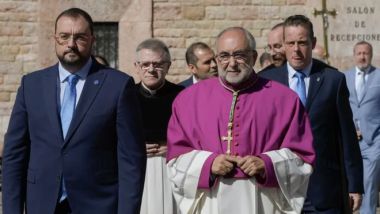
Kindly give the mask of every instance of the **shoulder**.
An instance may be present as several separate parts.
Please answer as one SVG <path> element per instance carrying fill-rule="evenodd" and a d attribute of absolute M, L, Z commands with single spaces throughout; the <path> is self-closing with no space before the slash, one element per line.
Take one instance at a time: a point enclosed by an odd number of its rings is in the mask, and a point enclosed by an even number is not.
<path fill-rule="evenodd" d="M 167 80 L 166 81 L 166 82 L 168 86 L 168 87 L 170 90 L 171 91 L 175 92 L 179 92 L 185 89 L 185 86 L 181 85 L 177 84 L 179 85 L 177 85 Z"/>
<path fill-rule="evenodd" d="M 28 74 L 24 75 L 24 78 L 30 80 L 30 79 L 41 78 L 41 76 L 50 75 L 48 74 L 53 74 L 54 72 L 58 72 L 58 64 L 55 64 L 55 65 L 48 67 L 44 69 L 38 70 Z"/>
<path fill-rule="evenodd" d="M 260 85 L 262 85 L 262 95 L 265 97 L 269 97 L 267 96 L 279 98 L 280 100 L 286 99 L 297 99 L 298 97 L 298 95 L 292 90 L 288 87 L 276 81 L 267 79 L 265 78 L 260 78 Z"/>
<path fill-rule="evenodd" d="M 179 83 L 178 85 L 185 86 L 186 87 L 192 85 L 192 75 L 191 77 Z"/>

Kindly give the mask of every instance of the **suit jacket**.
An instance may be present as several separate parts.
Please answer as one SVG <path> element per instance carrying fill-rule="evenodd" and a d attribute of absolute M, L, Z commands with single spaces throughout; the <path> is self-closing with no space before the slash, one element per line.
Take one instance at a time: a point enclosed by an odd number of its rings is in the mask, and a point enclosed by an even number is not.
<path fill-rule="evenodd" d="M 191 77 L 179 83 L 179 85 L 185 86 L 186 88 L 192 85 L 193 85 L 193 76 L 191 76 Z"/>
<path fill-rule="evenodd" d="M 310 83 L 306 105 L 306 109 L 311 123 L 314 140 L 313 143 L 316 155 L 316 167 L 310 179 L 308 188 L 307 197 L 314 207 L 321 209 L 336 208 L 340 209 L 343 205 L 348 209 L 348 192 L 353 193 L 363 193 L 363 163 L 354 125 L 352 119 L 352 113 L 349 103 L 349 95 L 344 74 L 322 62 L 314 59 L 310 77 Z M 259 72 L 259 76 L 276 81 L 289 87 L 287 64 L 271 70 Z"/>
<path fill-rule="evenodd" d="M 3 214 L 22 214 L 25 202 L 27 214 L 52 214 L 60 197 L 62 178 L 64 179 L 69 202 L 74 213 L 88 214 L 123 213 L 135 214 L 139 213 L 144 182 L 146 161 L 145 141 L 143 135 L 142 121 L 137 99 L 133 91 L 134 83 L 133 78 L 119 71 L 100 65 L 93 57 L 93 63 L 85 83 L 65 140 L 63 138 L 58 106 L 59 96 L 57 90 L 59 82 L 58 64 L 48 68 L 28 74 L 22 78 L 8 128 L 3 159 Z"/>
<path fill-rule="evenodd" d="M 367 144 L 371 144 L 375 143 L 380 142 L 380 81 L 380 70 L 372 66 L 369 71 L 367 82 L 365 86 L 363 99 L 358 100 L 355 87 L 356 69 L 357 68 L 353 68 L 344 72 L 346 76 L 347 81 L 347 85 L 350 92 L 350 97 L 349 99 L 352 111 L 353 111 L 353 120 L 359 120 L 360 124 L 360 128 L 364 140 Z"/>

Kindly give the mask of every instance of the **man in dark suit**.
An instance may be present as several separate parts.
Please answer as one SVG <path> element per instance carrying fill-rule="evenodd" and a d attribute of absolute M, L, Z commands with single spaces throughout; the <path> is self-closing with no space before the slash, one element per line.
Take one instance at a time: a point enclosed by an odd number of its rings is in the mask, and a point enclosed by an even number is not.
<path fill-rule="evenodd" d="M 136 97 L 133 91 L 134 82 L 131 77 L 121 72 L 99 64 L 91 54 L 92 46 L 94 42 L 92 18 L 84 11 L 77 8 L 71 8 L 61 13 L 56 20 L 55 35 L 56 43 L 55 48 L 59 62 L 54 66 L 26 75 L 22 79 L 11 117 L 5 143 L 3 162 L 3 214 L 23 214 L 25 204 L 27 214 L 65 214 L 69 213 L 92 214 L 128 214 L 139 214 L 145 175 L 146 156 L 141 115 Z"/>
<path fill-rule="evenodd" d="M 186 52 L 186 61 L 189 69 L 193 75 L 188 79 L 178 84 L 183 86 L 188 87 L 202 80 L 218 76 L 218 72 L 213 50 L 206 44 L 202 42 L 196 42 L 189 47 Z"/>
<path fill-rule="evenodd" d="M 363 190 L 363 164 L 355 129 L 352 119 L 352 113 L 349 102 L 349 95 L 344 74 L 320 61 L 312 59 L 312 50 L 316 43 L 311 22 L 306 16 L 296 15 L 288 18 L 284 23 L 283 43 L 288 63 L 280 67 L 258 73 L 262 77 L 277 81 L 289 87 L 296 92 L 306 108 L 312 128 L 314 140 L 314 147 L 316 154 L 316 167 L 310 179 L 307 196 L 304 206 L 303 213 L 317 213 L 332 214 L 352 212 L 360 207 Z M 353 200 L 352 208 L 349 209 L 349 204 Z"/>

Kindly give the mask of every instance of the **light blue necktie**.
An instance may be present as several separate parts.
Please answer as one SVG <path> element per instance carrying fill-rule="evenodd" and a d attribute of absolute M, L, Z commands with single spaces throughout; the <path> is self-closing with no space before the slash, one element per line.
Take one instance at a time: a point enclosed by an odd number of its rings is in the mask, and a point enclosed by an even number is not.
<path fill-rule="evenodd" d="M 78 80 L 78 76 L 73 74 L 67 77 L 67 84 L 65 88 L 62 105 L 61 106 L 61 112 L 60 112 L 63 135 L 64 140 L 65 139 L 73 116 L 76 104 L 76 85 Z M 63 177 L 62 178 L 62 195 L 60 199 L 60 202 L 67 198 L 67 195 Z"/>
<path fill-rule="evenodd" d="M 298 95 L 300 99 L 304 106 L 306 105 L 306 88 L 304 78 L 307 76 L 303 73 L 301 72 L 297 72 L 293 75 L 298 79 L 296 84 L 295 91 Z"/>

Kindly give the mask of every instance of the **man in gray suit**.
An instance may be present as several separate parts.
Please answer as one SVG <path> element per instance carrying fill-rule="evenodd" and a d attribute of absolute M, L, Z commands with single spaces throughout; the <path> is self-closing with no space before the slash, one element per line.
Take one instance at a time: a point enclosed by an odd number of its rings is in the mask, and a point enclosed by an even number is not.
<path fill-rule="evenodd" d="M 354 56 L 356 63 L 355 67 L 344 72 L 346 76 L 348 86 L 350 93 L 349 99 L 357 131 L 357 134 L 363 159 L 364 171 L 364 190 L 365 192 L 360 212 L 364 214 L 375 214 L 378 198 L 378 183 L 380 179 L 380 70 L 371 65 L 373 53 L 372 45 L 367 42 L 363 41 L 356 44 L 354 48 Z"/>

